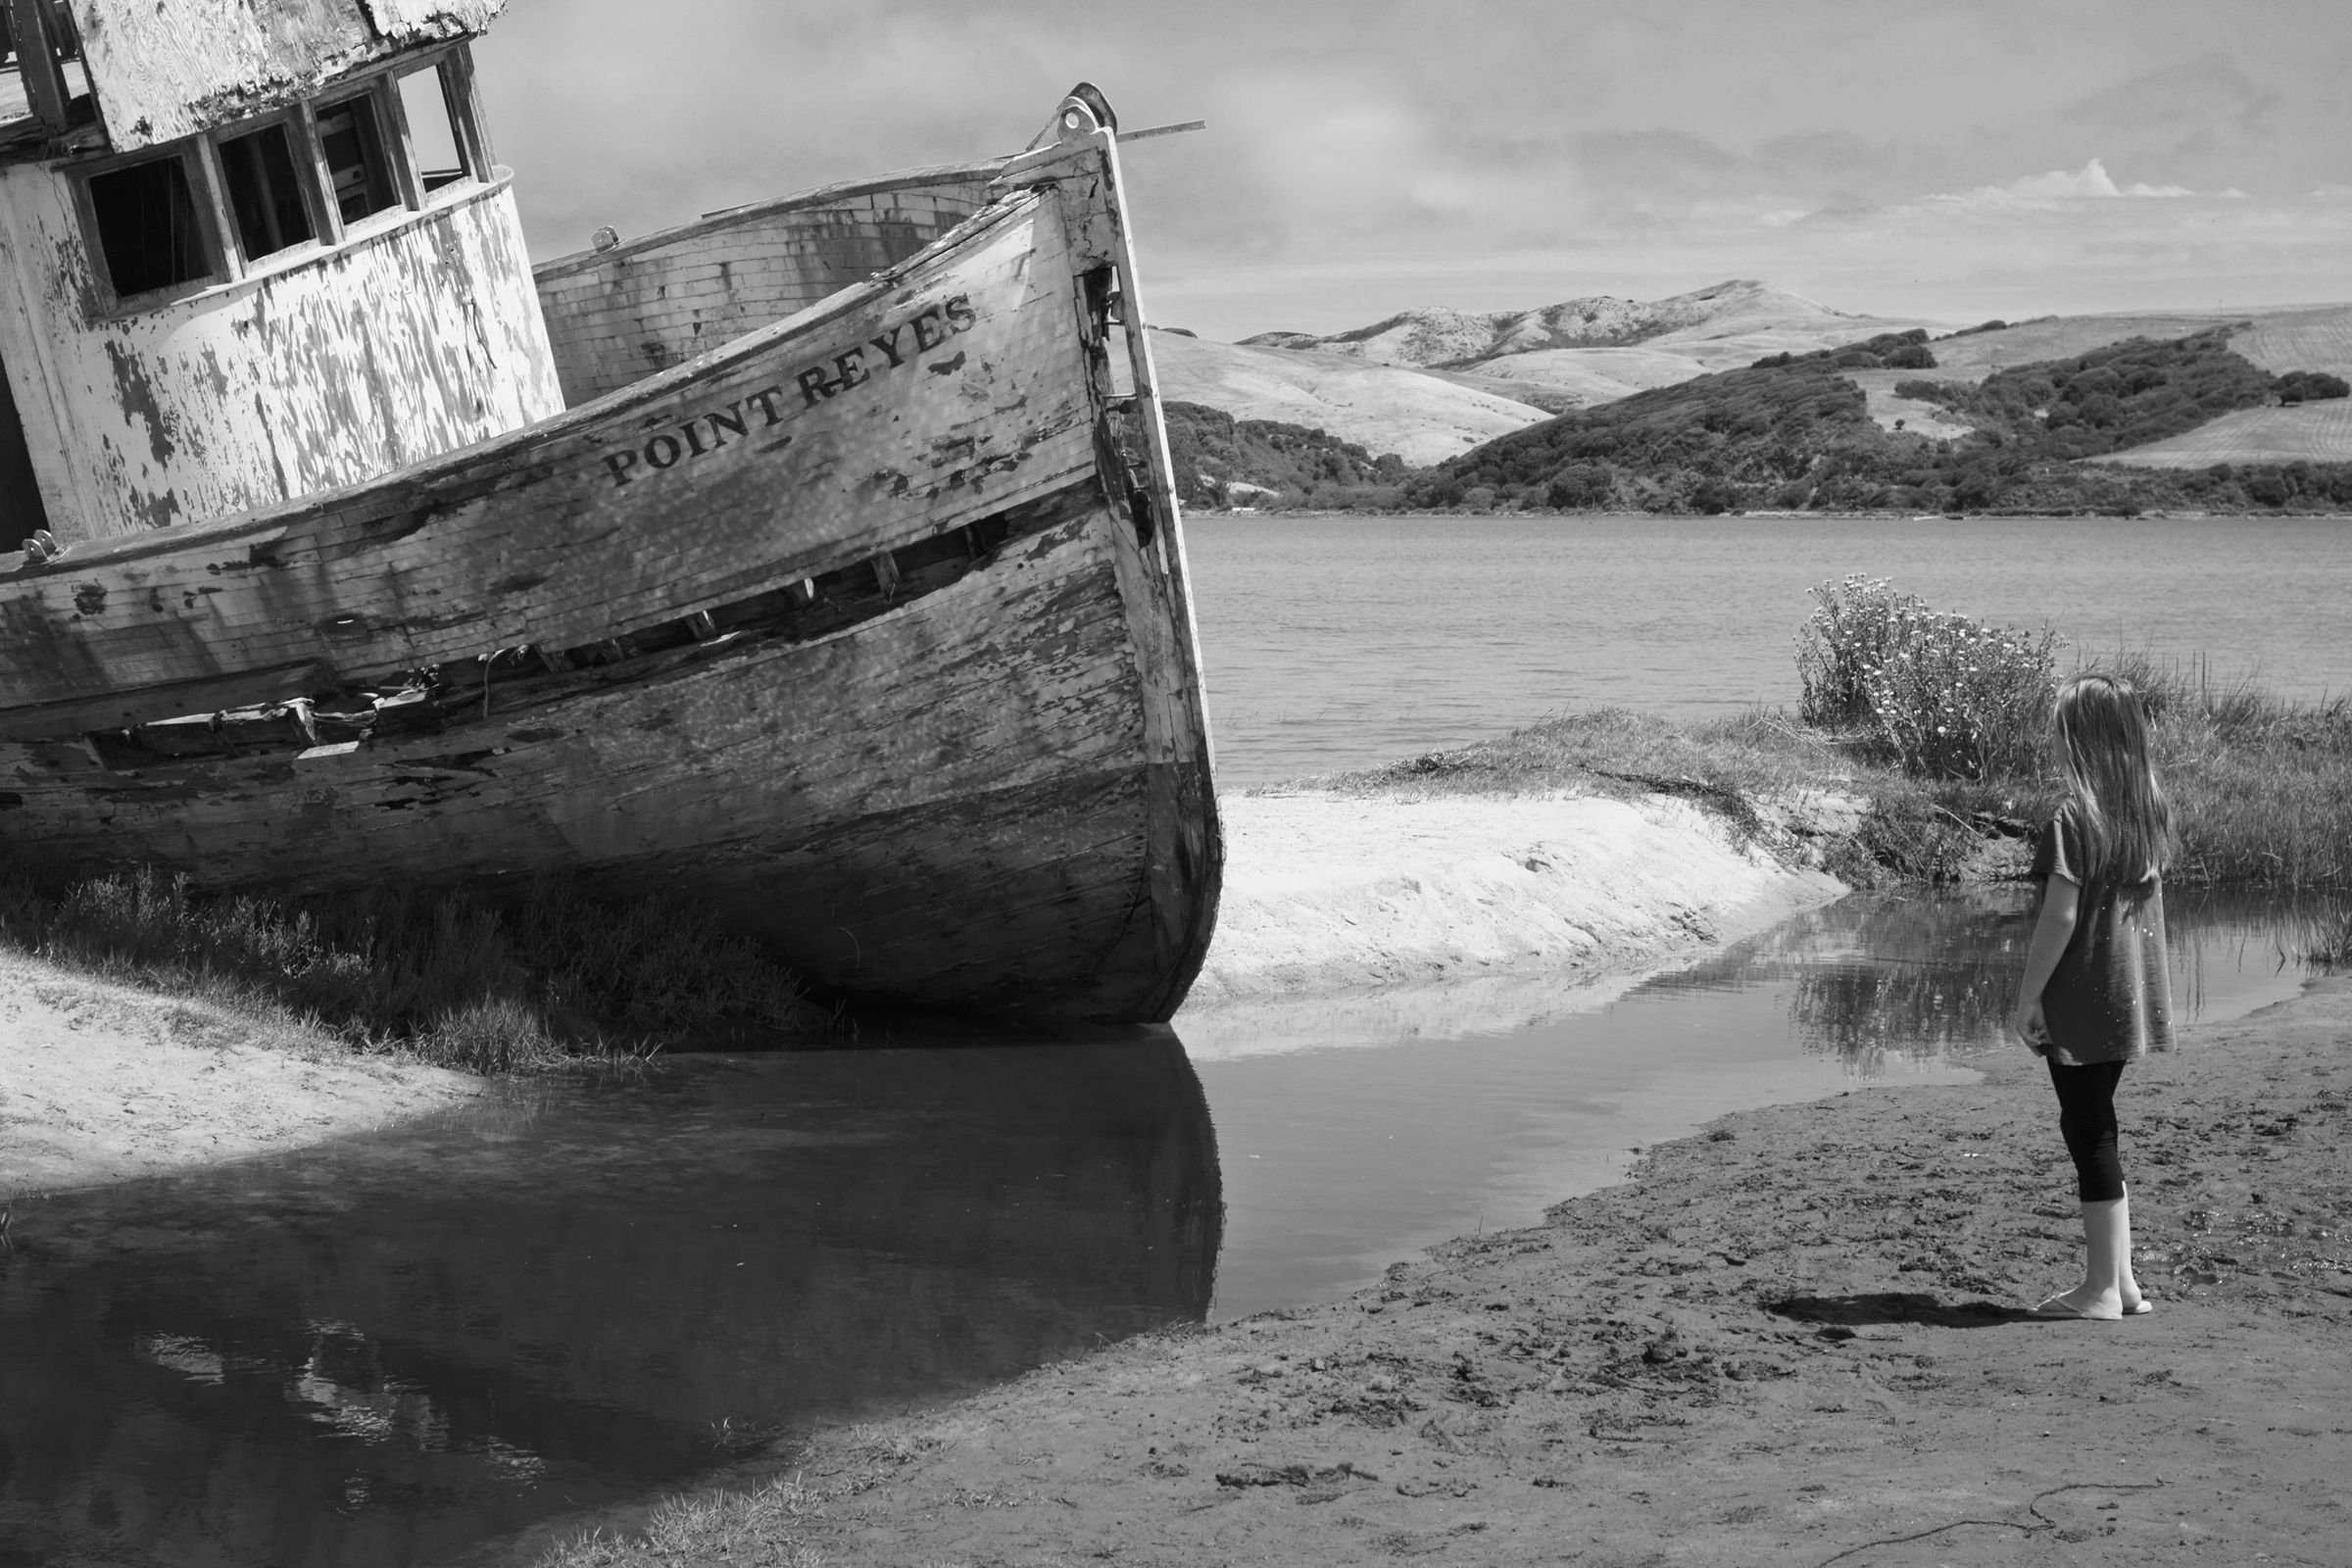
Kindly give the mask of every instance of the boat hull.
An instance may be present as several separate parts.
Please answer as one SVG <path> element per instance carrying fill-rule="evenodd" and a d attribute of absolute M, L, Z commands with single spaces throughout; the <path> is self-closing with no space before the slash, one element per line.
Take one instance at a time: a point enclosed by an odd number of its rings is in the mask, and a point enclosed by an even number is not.
<path fill-rule="evenodd" d="M 1103 308 L 1105 273 L 1131 281 L 1108 136 L 1098 132 L 899 268 L 793 318 L 522 433 L 304 506 L 103 547 L 0 575 L 0 839 L 93 865 L 160 864 L 209 887 L 323 893 L 383 883 L 490 888 L 560 874 L 611 897 L 663 896 L 760 938 L 818 983 L 998 1013 L 1111 1020 L 1165 1019 L 1196 973 L 1213 924 L 1222 857 L 1181 541 L 1140 332 Z M 1125 342 L 1136 396 L 1115 395 L 1108 356 Z"/>

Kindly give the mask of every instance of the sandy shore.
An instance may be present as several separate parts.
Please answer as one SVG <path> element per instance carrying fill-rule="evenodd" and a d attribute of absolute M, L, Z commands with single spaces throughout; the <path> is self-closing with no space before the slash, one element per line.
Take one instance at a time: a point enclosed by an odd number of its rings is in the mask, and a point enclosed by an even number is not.
<path fill-rule="evenodd" d="M 1279 1028 L 1300 1002 L 1316 1017 L 1341 1004 L 1364 1027 L 1416 1035 L 1442 1017 L 1456 1032 L 1490 1023 L 1507 1027 L 1602 979 L 1689 958 L 1842 895 L 1844 886 L 1821 872 L 1794 867 L 1758 846 L 1738 844 L 1723 820 L 1680 800 L 1655 795 L 1633 802 L 1592 797 L 1396 799 L 1306 793 L 1231 797 L 1223 803 L 1230 855 L 1217 933 L 1205 965 L 1176 1024 L 1188 1044 L 1240 1030 Z"/>
<path fill-rule="evenodd" d="M 21 956 L 0 954 L 0 1200 L 15 1192 L 61 1190 L 289 1149 L 435 1107 L 478 1090 L 479 1081 L 458 1073 L 355 1054 L 331 1041 L 310 1039 L 297 1029 L 258 1024 L 213 1007 L 91 981 Z"/>
<path fill-rule="evenodd" d="M 1743 1113 L 1645 1155 L 1629 1183 L 1557 1206 L 1544 1227 L 1457 1242 L 1393 1267 L 1385 1284 L 1335 1302 L 1122 1344 L 943 1410 L 821 1437 L 768 1494 L 669 1528 L 667 1562 L 708 1562 L 732 1535 L 738 1562 L 803 1541 L 836 1563 L 1358 1563 L 1990 1564 L 2344 1563 L 2351 1535 L 2341 1479 L 2352 1472 L 2352 1261 L 2340 1227 L 2352 1200 L 2352 981 L 2333 981 L 2132 1071 L 2122 1098 L 2150 1316 L 2118 1325 L 2031 1321 L 2013 1310 L 2067 1283 L 2077 1259 L 2072 1193 L 2045 1079 L 2022 1053 L 1971 1087 L 1863 1089 L 1827 1102 Z"/>

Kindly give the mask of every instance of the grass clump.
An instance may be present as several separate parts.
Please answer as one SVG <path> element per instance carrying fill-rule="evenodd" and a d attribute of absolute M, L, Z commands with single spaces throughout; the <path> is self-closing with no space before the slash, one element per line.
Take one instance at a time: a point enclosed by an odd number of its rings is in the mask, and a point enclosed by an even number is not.
<path fill-rule="evenodd" d="M 2336 909 L 2315 924 L 2300 955 L 2304 963 L 2332 972 L 2342 969 L 2352 969 L 2352 905 Z"/>
<path fill-rule="evenodd" d="M 661 1503 L 649 1515 L 637 1540 L 603 1530 L 550 1549 L 537 1560 L 536 1568 L 673 1568 L 682 1562 L 722 1562 L 773 1568 L 820 1568 L 827 1558 L 806 1537 L 821 1512 L 816 1494 L 796 1480 L 779 1477 L 749 1494 L 676 1496 Z"/>
<path fill-rule="evenodd" d="M 728 1037 L 815 1037 L 829 1019 L 806 1000 L 799 982 L 749 944 L 659 902 L 605 904 L 562 883 L 542 883 L 511 906 L 388 889 L 283 904 L 246 895 L 201 895 L 183 878 L 143 869 L 70 880 L 18 873 L 0 882 L 0 942 L 48 961 L 151 991 L 197 998 L 249 1015 L 301 1023 L 364 1050 L 398 1050 L 441 1065 L 488 1073 L 552 1066 L 584 1056 L 639 1055 Z"/>

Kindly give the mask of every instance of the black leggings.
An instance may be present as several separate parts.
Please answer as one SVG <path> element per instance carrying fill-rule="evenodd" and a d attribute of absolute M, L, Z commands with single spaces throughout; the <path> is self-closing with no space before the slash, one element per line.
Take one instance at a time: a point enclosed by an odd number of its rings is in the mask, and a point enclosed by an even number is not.
<path fill-rule="evenodd" d="M 2125 1064 L 2118 1061 L 2069 1067 L 2050 1060 L 2048 1069 L 2061 1105 L 2060 1130 L 2078 1173 L 2079 1199 L 2084 1202 L 2117 1200 L 2126 1195 L 2117 1146 L 2119 1128 L 2112 1099 Z"/>

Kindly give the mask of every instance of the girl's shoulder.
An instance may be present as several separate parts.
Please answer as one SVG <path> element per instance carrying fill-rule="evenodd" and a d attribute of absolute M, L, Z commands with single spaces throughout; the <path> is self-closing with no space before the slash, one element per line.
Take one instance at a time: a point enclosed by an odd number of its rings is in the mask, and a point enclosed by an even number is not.
<path fill-rule="evenodd" d="M 2035 881 L 2057 874 L 2077 883 L 2084 881 L 2087 858 L 2079 803 L 2070 800 L 2061 804 L 2044 824 L 2036 836 L 2034 858 L 2029 874 Z"/>

